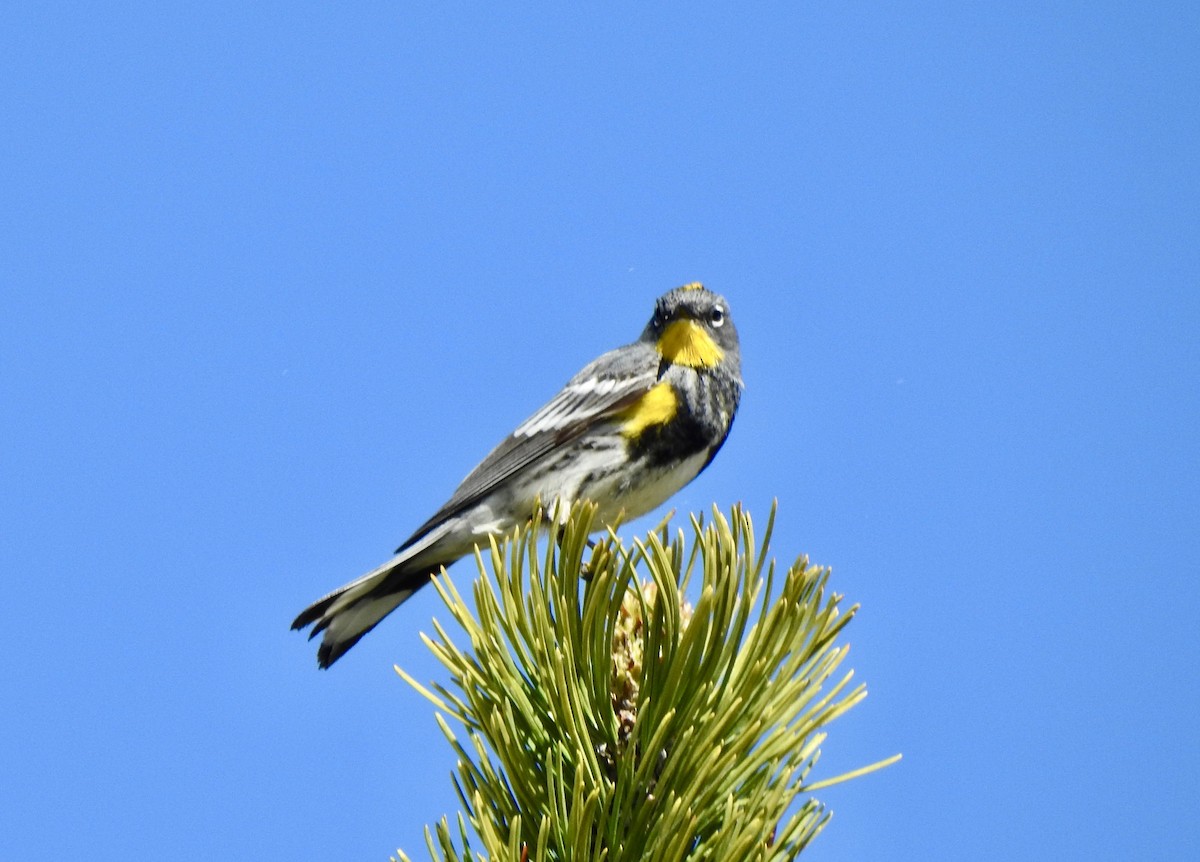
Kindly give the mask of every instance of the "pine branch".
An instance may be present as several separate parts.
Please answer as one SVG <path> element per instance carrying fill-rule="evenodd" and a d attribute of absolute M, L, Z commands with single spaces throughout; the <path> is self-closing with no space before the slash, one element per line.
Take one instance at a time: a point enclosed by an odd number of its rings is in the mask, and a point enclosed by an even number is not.
<path fill-rule="evenodd" d="M 455 781 L 464 810 L 453 829 L 445 818 L 426 837 L 434 860 L 764 860 L 791 860 L 822 830 L 830 813 L 808 792 L 889 765 L 897 756 L 841 777 L 808 782 L 829 723 L 866 697 L 865 686 L 850 687 L 851 671 L 832 681 L 849 649 L 834 642 L 858 607 L 840 612 L 841 595 L 826 592 L 829 573 L 800 557 L 783 573 L 775 596 L 776 565 L 766 557 L 775 509 L 759 546 L 749 516 L 736 507 L 728 519 L 715 509 L 712 524 L 691 518 L 692 543 L 666 523 L 629 548 L 611 531 L 589 548 L 595 509 L 581 504 L 549 542 L 550 527 L 539 519 L 476 556 L 481 575 L 474 585 L 474 612 L 445 573 L 433 581 L 470 645 L 461 649 L 438 622 L 425 642 L 451 673 L 451 686 L 424 687 L 398 667 L 399 674 L 466 729 L 464 745 L 441 714 L 437 720 L 459 759 Z M 696 576 L 699 580 L 695 608 L 684 597 Z"/>

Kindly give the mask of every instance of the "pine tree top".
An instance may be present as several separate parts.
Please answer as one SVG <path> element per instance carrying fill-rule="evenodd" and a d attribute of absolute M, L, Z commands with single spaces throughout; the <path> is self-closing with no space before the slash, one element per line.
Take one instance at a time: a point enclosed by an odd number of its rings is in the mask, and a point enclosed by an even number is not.
<path fill-rule="evenodd" d="M 830 814 L 811 792 L 892 763 L 898 756 L 836 778 L 809 782 L 828 724 L 866 697 L 865 686 L 850 688 L 851 670 L 832 681 L 849 649 L 835 641 L 858 607 L 840 610 L 842 597 L 828 590 L 829 571 L 799 557 L 780 575 L 767 556 L 774 506 L 761 544 L 756 543 L 751 517 L 736 506 L 727 517 L 715 509 L 710 523 L 691 517 L 691 541 L 667 523 L 627 546 L 611 528 L 592 544 L 594 507 L 578 504 L 560 529 L 538 518 L 476 556 L 480 572 L 469 604 L 446 573 L 433 582 L 470 645 L 461 648 L 438 622 L 425 642 L 451 673 L 450 685 L 423 686 L 397 667 L 399 674 L 437 705 L 439 723 L 459 758 L 455 781 L 464 809 L 453 831 L 445 818 L 426 838 L 434 860 L 783 860 L 793 859 L 823 828 Z M 458 720 L 467 730 L 464 746 L 442 714 Z"/>

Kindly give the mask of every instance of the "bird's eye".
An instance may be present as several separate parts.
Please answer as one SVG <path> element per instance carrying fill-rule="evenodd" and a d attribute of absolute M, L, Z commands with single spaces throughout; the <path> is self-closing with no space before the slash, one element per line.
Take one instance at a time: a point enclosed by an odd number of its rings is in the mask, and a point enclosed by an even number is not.
<path fill-rule="evenodd" d="M 713 327 L 719 327 L 723 325 L 725 318 L 725 312 L 720 306 L 716 306 L 711 311 L 709 316 L 710 322 Z"/>
<path fill-rule="evenodd" d="M 651 321 L 651 327 L 657 331 L 664 327 L 671 316 L 667 308 L 661 303 L 656 303 Z"/>

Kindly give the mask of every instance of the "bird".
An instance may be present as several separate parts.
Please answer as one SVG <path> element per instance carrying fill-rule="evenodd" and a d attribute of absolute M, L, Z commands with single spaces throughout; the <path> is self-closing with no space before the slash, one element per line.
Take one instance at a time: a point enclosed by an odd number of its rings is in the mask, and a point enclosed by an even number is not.
<path fill-rule="evenodd" d="M 743 390 L 739 339 L 725 298 L 693 281 L 664 293 L 656 300 L 650 320 L 637 340 L 599 356 L 571 378 L 554 397 L 520 424 L 469 473 L 446 502 L 405 541 L 388 561 L 312 603 L 295 618 L 291 628 L 301 631 L 311 625 L 310 639 L 323 634 L 317 653 L 318 667 L 327 669 L 383 619 L 441 571 L 494 536 L 530 519 L 539 504 L 546 512 L 566 513 L 574 502 L 586 500 L 597 505 L 596 529 L 646 514 L 669 499 L 710 464 L 730 432 Z"/>

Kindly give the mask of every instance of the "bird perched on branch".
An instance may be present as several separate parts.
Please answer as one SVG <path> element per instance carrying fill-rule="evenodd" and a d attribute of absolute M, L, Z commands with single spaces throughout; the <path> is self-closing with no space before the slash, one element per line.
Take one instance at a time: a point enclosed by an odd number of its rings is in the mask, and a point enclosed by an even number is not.
<path fill-rule="evenodd" d="M 392 611 L 443 569 L 495 535 L 530 517 L 539 501 L 550 511 L 566 512 L 573 501 L 588 500 L 598 505 L 597 525 L 640 516 L 659 506 L 708 466 L 729 433 L 742 393 L 739 342 L 725 299 L 694 282 L 669 291 L 657 300 L 650 321 L 638 340 L 600 356 L 571 378 L 557 395 L 522 423 L 465 478 L 447 502 L 403 543 L 389 561 L 311 604 L 293 621 L 293 630 L 313 625 L 310 638 L 323 633 L 317 656 L 320 667 L 327 668 Z"/>

